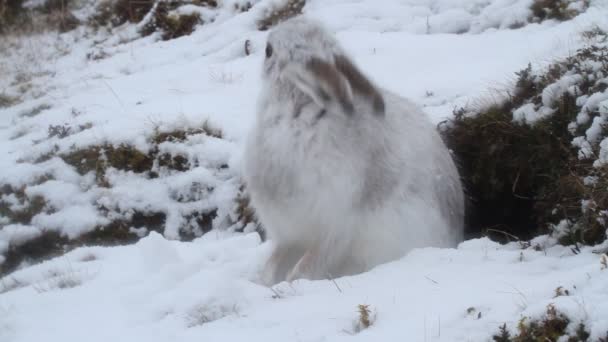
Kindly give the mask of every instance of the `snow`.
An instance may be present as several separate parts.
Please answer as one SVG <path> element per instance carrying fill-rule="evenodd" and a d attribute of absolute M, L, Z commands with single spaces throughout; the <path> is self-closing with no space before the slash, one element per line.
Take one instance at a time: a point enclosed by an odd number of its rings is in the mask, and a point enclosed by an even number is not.
<path fill-rule="evenodd" d="M 556 100 L 560 98 L 563 94 L 567 92 L 573 95 L 576 93 L 574 87 L 583 80 L 582 79 L 581 75 L 566 75 L 555 82 L 545 87 L 542 92 L 541 97 L 542 102 L 538 107 L 533 103 L 524 104 L 513 112 L 514 121 L 522 123 L 533 124 L 538 121 L 549 116 L 555 112 Z"/>
<path fill-rule="evenodd" d="M 579 75 L 565 75 L 557 81 L 551 84 L 544 89 L 542 93 L 542 102 L 543 106 L 548 107 L 553 107 L 554 105 L 555 99 L 560 97 L 570 89 L 574 85 L 582 81 L 582 77 Z"/>
<path fill-rule="evenodd" d="M 594 163 L 594 167 L 600 167 L 604 165 L 608 164 L 608 138 L 605 138 L 600 142 L 599 147 L 600 145 L 600 150 L 598 158 Z"/>
<path fill-rule="evenodd" d="M 584 318 L 594 341 L 608 330 L 608 307 L 602 304 L 607 302 L 608 270 L 602 270 L 601 257 L 585 247 L 577 256 L 567 247 L 549 247 L 543 250 L 523 249 L 517 243 L 501 246 L 486 239 L 471 240 L 461 244 L 458 249 L 419 249 L 400 260 L 380 266 L 365 274 L 328 281 L 296 281 L 291 284 L 281 283 L 272 288 L 256 284 L 258 272 L 271 247 L 269 243 L 260 244 L 257 234 L 209 234 L 190 243 L 170 241 L 153 232 L 149 236 L 130 246 L 110 248 L 89 247 L 76 250 L 62 257 L 14 273 L 8 281 L 18 282 L 21 286 L 1 295 L 0 335 L 1 341 L 71 341 L 85 339 L 91 341 L 173 340 L 188 341 L 212 340 L 289 341 L 349 340 L 356 337 L 361 340 L 464 341 L 487 341 L 503 321 L 513 328 L 521 317 L 542 315 L 550 303 L 565 311 L 577 323 Z M 357 307 L 361 304 L 369 306 L 376 318 L 369 328 L 356 333 L 354 327 L 358 319 Z M 568 291 L 568 296 L 554 297 L 559 286 Z M 548 242 L 541 239 L 535 242 L 542 246 Z"/>
<path fill-rule="evenodd" d="M 16 245 L 18 246 L 31 239 L 40 236 L 42 233 L 40 229 L 32 226 L 19 224 L 9 224 L 4 226 L 0 233 L 0 240 L 4 242 L 7 249 L 9 245 Z"/>
<path fill-rule="evenodd" d="M 581 159 L 587 159 L 593 157 L 593 150 L 591 145 L 588 140 L 585 139 L 585 137 L 579 136 L 580 137 L 575 137 L 572 141 L 572 145 L 579 148 L 578 154 L 578 158 Z"/>
<path fill-rule="evenodd" d="M 513 111 L 513 120 L 517 122 L 531 124 L 542 118 L 537 112 L 534 103 L 528 103 Z"/>
<path fill-rule="evenodd" d="M 256 30 L 256 18 L 277 1 L 259 0 L 249 12 L 237 13 L 231 4 L 200 14 L 215 21 L 199 26 L 192 35 L 169 41 L 158 41 L 156 35 L 138 39 L 134 24 L 117 28 L 114 33 L 76 31 L 60 35 L 49 33 L 20 40 L 8 39 L 0 43 L 0 93 L 22 97 L 23 102 L 0 110 L 0 183 L 23 188 L 28 199 L 43 196 L 47 207 L 28 224 L 10 223 L 0 214 L 0 265 L 11 246 L 18 246 L 50 229 L 72 238 L 108 222 L 137 212 L 166 214 L 163 236 L 153 232 L 133 246 L 107 248 L 84 247 L 44 263 L 21 269 L 0 280 L 0 338 L 1 342 L 96 340 L 221 340 L 308 341 L 357 339 L 366 340 L 404 340 L 487 341 L 504 321 L 513 332 L 522 316 L 540 317 L 551 302 L 577 322 L 583 321 L 596 340 L 608 331 L 608 270 L 601 270 L 600 255 L 587 247 L 577 254 L 547 238 L 538 238 L 542 250 L 520 249 L 519 244 L 498 245 L 486 239 L 466 241 L 456 249 L 422 249 L 364 274 L 327 281 L 281 283 L 272 289 L 256 284 L 258 272 L 269 255 L 271 242 L 261 243 L 256 233 L 234 234 L 235 199 L 239 191 L 242 146 L 254 115 L 261 62 L 267 33 Z M 347 0 L 333 1 L 309 0 L 304 11 L 327 25 L 361 68 L 377 83 L 422 105 L 435 123 L 444 120 L 458 106 L 497 99 L 514 80 L 514 73 L 530 63 L 541 66 L 572 53 L 582 42 L 579 34 L 594 25 L 608 29 L 606 1 L 595 0 L 587 11 L 572 20 L 560 23 L 553 21 L 523 25 L 530 12 L 530 0 Z M 82 176 L 57 156 L 38 164 L 33 161 L 50 152 L 63 153 L 100 144 L 126 144 L 146 153 L 155 147 L 150 141 L 156 132 L 200 127 L 205 123 L 222 130 L 222 139 L 194 133 L 182 141 L 167 141 L 158 145 L 159 152 L 186 157 L 190 169 L 181 173 L 155 166 L 158 179 L 109 167 L 106 177 L 109 187 L 98 186 L 92 171 Z M 215 211 L 214 230 L 191 242 L 176 242 L 189 214 Z M 549 92 L 540 109 L 525 104 L 515 115 L 521 122 L 533 122 L 551 108 Z M 355 334 L 358 304 L 369 304 L 376 316 L 372 326 Z M 601 96 L 578 100 L 607 115 L 608 101 Z M 48 134 L 50 125 L 69 125 L 72 134 L 62 138 Z M 553 92 L 569 91 L 576 74 L 554 85 Z M 608 164 L 608 139 L 602 141 L 598 165 Z M 12 194 L 0 198 L 15 208 L 26 205 Z M 568 289 L 571 295 L 553 298 L 558 285 Z M 245 55 L 244 42 L 250 41 L 252 55 Z M 91 9 L 85 6 L 77 12 L 84 16 Z M 595 133 L 591 129 L 585 138 L 592 141 Z M 132 228 L 143 235 L 147 228 Z M 33 116 L 35 108 L 47 108 Z M 177 12 L 192 12 L 191 6 Z M 29 82 L 14 82 L 32 76 Z M 589 142 L 579 138 L 580 147 Z"/>

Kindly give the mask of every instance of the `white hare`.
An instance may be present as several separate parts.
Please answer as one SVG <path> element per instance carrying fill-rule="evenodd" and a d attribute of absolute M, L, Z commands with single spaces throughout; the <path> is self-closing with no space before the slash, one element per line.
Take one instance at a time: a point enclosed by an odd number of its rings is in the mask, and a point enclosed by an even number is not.
<path fill-rule="evenodd" d="M 301 278 L 322 279 L 363 272 L 379 264 L 399 258 L 412 248 L 430 246 L 442 247 L 455 246 L 463 235 L 464 198 L 459 176 L 448 150 L 425 114 L 412 103 L 396 95 L 378 88 L 361 73 L 331 35 L 317 22 L 299 16 L 280 24 L 269 33 L 256 121 L 245 150 L 243 175 L 256 213 L 275 249 L 264 270 L 263 281 L 268 284 Z"/>

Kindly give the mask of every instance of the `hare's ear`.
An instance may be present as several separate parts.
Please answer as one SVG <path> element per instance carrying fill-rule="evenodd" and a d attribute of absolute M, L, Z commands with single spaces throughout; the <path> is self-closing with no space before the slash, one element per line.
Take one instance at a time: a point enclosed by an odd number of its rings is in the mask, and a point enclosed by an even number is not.
<path fill-rule="evenodd" d="M 346 56 L 340 55 L 334 55 L 336 67 L 340 72 L 348 81 L 351 88 L 356 93 L 369 101 L 376 114 L 383 115 L 385 111 L 385 105 L 384 100 L 379 90 L 368 80 Z"/>
<path fill-rule="evenodd" d="M 291 82 L 303 92 L 311 97 L 313 101 L 321 107 L 326 109 L 337 105 L 341 110 L 350 115 L 354 111 L 352 90 L 347 79 L 342 73 L 337 70 L 335 66 L 328 63 L 317 58 L 312 58 L 304 67 L 297 65 L 288 67 L 286 71 L 286 75 Z"/>

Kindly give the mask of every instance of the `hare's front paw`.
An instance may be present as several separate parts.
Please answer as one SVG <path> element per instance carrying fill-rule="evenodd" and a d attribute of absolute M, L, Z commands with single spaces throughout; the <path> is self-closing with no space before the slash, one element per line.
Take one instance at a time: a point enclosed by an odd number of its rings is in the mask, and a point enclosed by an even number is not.
<path fill-rule="evenodd" d="M 268 286 L 271 286 L 283 280 L 284 274 L 285 273 L 281 274 L 281 265 L 285 263 L 286 255 L 287 251 L 283 248 L 278 247 L 274 249 L 272 254 L 266 263 L 261 275 L 261 279 L 263 283 Z"/>
<path fill-rule="evenodd" d="M 319 266 L 318 254 L 313 250 L 309 250 L 304 254 L 289 273 L 286 280 L 289 282 L 299 279 L 307 279 L 312 280 L 316 279 L 321 275 L 316 274 L 318 270 Z"/>
<path fill-rule="evenodd" d="M 303 250 L 297 246 L 285 245 L 287 246 L 279 245 L 274 250 L 267 262 L 261 275 L 261 280 L 265 285 L 270 286 L 285 280 L 290 270 L 294 269 L 294 265 L 302 258 Z"/>

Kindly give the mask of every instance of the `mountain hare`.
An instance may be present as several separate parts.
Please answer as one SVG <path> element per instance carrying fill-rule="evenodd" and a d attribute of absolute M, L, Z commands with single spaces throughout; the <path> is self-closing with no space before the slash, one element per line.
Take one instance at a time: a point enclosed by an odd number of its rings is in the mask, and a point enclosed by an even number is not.
<path fill-rule="evenodd" d="M 262 278 L 268 284 L 301 278 L 322 279 L 363 272 L 379 264 L 399 258 L 412 248 L 429 246 L 442 247 L 455 246 L 463 235 L 464 196 L 457 170 L 439 135 L 424 113 L 408 100 L 376 87 L 354 64 L 337 42 L 321 25 L 309 19 L 299 17 L 280 24 L 269 33 L 256 121 L 247 142 L 244 159 L 244 177 L 255 211 L 275 249 L 266 266 Z"/>

